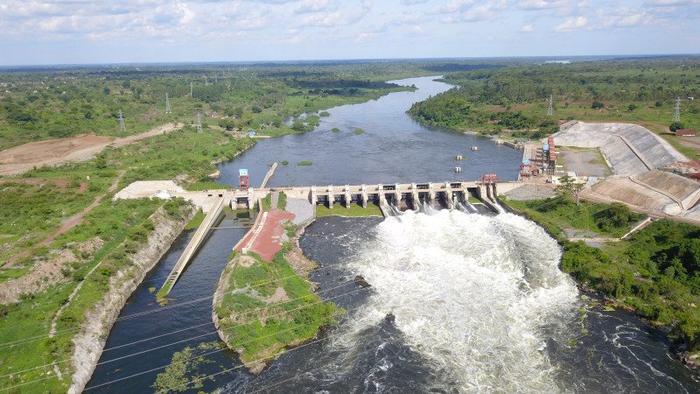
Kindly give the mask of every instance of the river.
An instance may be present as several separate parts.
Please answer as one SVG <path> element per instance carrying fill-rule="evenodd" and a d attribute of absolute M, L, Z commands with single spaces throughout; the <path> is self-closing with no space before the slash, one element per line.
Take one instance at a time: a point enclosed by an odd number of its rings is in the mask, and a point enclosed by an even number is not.
<path fill-rule="evenodd" d="M 244 371 L 233 352 L 213 350 L 197 373 L 214 376 L 203 381 L 203 389 L 230 392 L 295 392 L 558 391 L 622 391 L 697 392 L 700 388 L 686 368 L 671 357 L 665 338 L 629 313 L 590 308 L 569 277 L 558 270 L 560 252 L 556 242 L 534 223 L 510 214 L 488 216 L 443 210 L 432 215 L 406 213 L 399 218 L 377 219 L 323 218 L 310 225 L 300 243 L 306 254 L 322 266 L 311 274 L 323 298 L 331 299 L 349 312 L 340 324 L 314 342 L 284 354 L 258 377 Z M 428 129 L 416 123 L 404 112 L 413 104 L 450 87 L 431 78 L 411 78 L 398 83 L 417 86 L 417 91 L 394 93 L 366 103 L 333 108 L 314 132 L 264 140 L 231 162 L 220 165 L 221 181 L 235 185 L 239 168 L 248 168 L 253 186 L 261 181 L 270 162 L 287 160 L 289 165 L 279 167 L 270 185 L 346 184 L 470 180 L 492 171 L 502 179 L 515 179 L 521 153 L 479 137 Z M 98 392 L 149 392 L 157 375 L 176 353 L 185 347 L 218 340 L 211 322 L 211 298 L 232 246 L 243 236 L 245 229 L 224 229 L 214 231 L 171 292 L 172 300 L 166 309 L 157 305 L 152 290 L 161 285 L 192 233 L 184 233 L 129 299 L 109 337 L 99 364 L 87 388 Z M 461 175 L 453 173 L 455 154 L 466 155 Z M 361 273 L 372 286 L 364 290 L 351 279 Z M 224 227 L 235 224 L 236 218 L 226 217 Z M 312 160 L 312 166 L 296 166 L 301 160 Z"/>

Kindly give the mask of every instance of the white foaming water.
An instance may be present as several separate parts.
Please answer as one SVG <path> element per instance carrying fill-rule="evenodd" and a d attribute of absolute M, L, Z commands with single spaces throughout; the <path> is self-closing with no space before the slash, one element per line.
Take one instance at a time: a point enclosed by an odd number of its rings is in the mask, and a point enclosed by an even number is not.
<path fill-rule="evenodd" d="M 430 215 L 408 211 L 399 219 L 391 217 L 378 225 L 376 239 L 368 243 L 350 267 L 364 276 L 375 290 L 364 311 L 357 313 L 351 331 L 358 332 L 370 325 L 376 324 L 389 313 L 394 313 L 396 325 L 405 336 L 410 346 L 434 363 L 433 367 L 457 376 L 464 391 L 558 391 L 553 368 L 544 351 L 546 344 L 542 327 L 554 322 L 567 320 L 574 312 L 578 293 L 572 281 L 558 269 L 560 251 L 557 243 L 535 224 L 521 217 L 505 213 L 493 217 L 443 210 Z"/>

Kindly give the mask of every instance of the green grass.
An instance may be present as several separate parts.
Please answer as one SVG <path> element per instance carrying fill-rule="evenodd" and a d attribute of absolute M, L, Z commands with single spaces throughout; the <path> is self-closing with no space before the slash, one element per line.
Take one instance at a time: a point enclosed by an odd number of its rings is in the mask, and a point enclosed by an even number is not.
<path fill-rule="evenodd" d="M 192 219 L 187 223 L 184 229 L 189 231 L 190 230 L 196 230 L 201 224 L 206 216 L 202 210 L 201 209 L 196 212 L 196 213 Z"/>
<path fill-rule="evenodd" d="M 226 190 L 231 188 L 231 186 L 226 184 L 220 183 L 216 181 L 202 180 L 203 181 L 198 181 L 187 186 L 187 190 L 194 191 L 217 190 Z"/>
<path fill-rule="evenodd" d="M 285 193 L 283 192 L 279 192 L 278 200 L 277 209 L 281 210 L 285 210 L 286 208 L 287 201 L 287 197 Z"/>
<path fill-rule="evenodd" d="M 606 204 L 601 204 L 582 201 L 577 205 L 572 202 L 567 202 L 560 198 L 527 201 L 505 200 L 507 205 L 524 214 L 533 220 L 541 224 L 555 236 L 563 236 L 563 229 L 570 228 L 591 231 L 605 236 L 620 237 L 631 229 L 632 224 L 642 219 L 643 215 L 630 213 L 629 223 L 619 226 L 601 226 L 601 218 L 610 206 Z"/>
<path fill-rule="evenodd" d="M 361 205 L 353 203 L 348 209 L 343 204 L 336 203 L 331 210 L 325 205 L 316 205 L 316 217 L 336 216 L 353 217 L 382 216 L 381 210 L 378 205 L 372 203 L 368 203 L 367 208 L 363 208 Z"/>
<path fill-rule="evenodd" d="M 301 343 L 315 337 L 320 328 L 334 323 L 343 311 L 330 302 L 324 302 L 312 291 L 308 282 L 297 275 L 285 259 L 283 253 L 291 246 L 287 245 L 274 258 L 272 262 L 266 262 L 255 256 L 256 262 L 247 268 L 237 263 L 231 268 L 227 278 L 229 286 L 228 291 L 219 304 L 215 305 L 214 309 L 220 319 L 221 329 L 230 337 L 229 348 L 237 350 L 242 361 L 249 362 L 262 358 L 273 359 L 281 349 Z M 267 298 L 274 294 L 278 287 L 282 288 L 288 297 L 287 301 L 267 302 Z"/>
<path fill-rule="evenodd" d="M 269 212 L 271 208 L 271 195 L 269 192 L 262 200 L 262 211 L 264 211 Z"/>

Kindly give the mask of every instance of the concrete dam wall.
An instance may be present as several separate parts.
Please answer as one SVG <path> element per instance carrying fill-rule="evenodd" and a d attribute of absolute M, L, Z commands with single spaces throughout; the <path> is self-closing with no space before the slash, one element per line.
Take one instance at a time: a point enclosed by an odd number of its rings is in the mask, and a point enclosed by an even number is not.
<path fill-rule="evenodd" d="M 612 167 L 613 172 L 618 175 L 630 176 L 639 175 L 653 169 L 664 167 L 678 161 L 688 161 L 685 157 L 674 149 L 669 143 L 647 129 L 638 125 L 618 123 L 589 123 L 577 122 L 570 127 L 554 134 L 555 142 L 561 146 L 574 146 L 600 149 Z"/>

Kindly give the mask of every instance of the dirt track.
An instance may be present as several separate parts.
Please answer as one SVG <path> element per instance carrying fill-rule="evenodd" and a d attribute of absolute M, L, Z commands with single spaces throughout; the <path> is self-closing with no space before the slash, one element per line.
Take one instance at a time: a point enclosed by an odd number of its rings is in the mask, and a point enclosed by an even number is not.
<path fill-rule="evenodd" d="M 89 160 L 108 146 L 121 147 L 143 139 L 170 132 L 181 128 L 183 124 L 169 123 L 143 133 L 121 138 L 99 136 L 91 134 L 59 139 L 46 140 L 24 144 L 0 152 L 0 176 L 18 175 L 37 167 L 58 165 L 68 162 Z"/>

